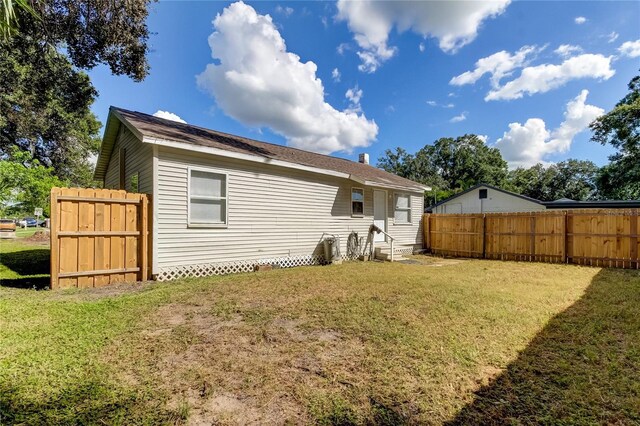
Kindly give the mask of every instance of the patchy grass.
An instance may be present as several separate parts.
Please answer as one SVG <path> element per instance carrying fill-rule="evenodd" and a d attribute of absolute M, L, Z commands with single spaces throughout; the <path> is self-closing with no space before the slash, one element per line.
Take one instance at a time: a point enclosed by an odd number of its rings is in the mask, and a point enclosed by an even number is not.
<path fill-rule="evenodd" d="M 36 231 L 44 229 L 42 228 L 36 227 L 22 228 L 18 227 L 16 230 L 16 236 L 19 238 L 26 238 L 30 237 L 34 235 Z"/>
<path fill-rule="evenodd" d="M 256 423 L 377 424 L 488 424 L 495 423 L 630 424 L 640 422 L 640 383 L 640 274 L 636 271 L 605 270 L 572 266 L 483 261 L 443 262 L 437 260 L 410 264 L 355 263 L 329 267 L 313 267 L 131 287 L 108 291 L 102 289 L 43 292 L 0 288 L 0 423 L 182 423 L 217 422 L 221 424 Z"/>

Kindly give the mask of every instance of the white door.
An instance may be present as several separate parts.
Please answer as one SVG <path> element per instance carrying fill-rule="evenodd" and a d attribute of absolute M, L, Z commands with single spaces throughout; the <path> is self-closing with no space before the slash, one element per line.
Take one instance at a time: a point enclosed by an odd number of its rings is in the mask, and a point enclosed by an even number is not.
<path fill-rule="evenodd" d="M 373 196 L 374 224 L 381 229 L 387 232 L 387 202 L 386 191 L 378 190 L 373 190 Z M 385 241 L 385 235 L 381 233 L 377 234 L 376 232 L 375 236 L 374 241 L 378 242 L 381 241 Z"/>

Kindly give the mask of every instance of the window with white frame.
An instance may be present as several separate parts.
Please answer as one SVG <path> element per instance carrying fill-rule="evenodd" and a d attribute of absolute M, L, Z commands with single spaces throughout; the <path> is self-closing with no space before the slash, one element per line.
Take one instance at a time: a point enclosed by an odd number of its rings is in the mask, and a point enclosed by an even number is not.
<path fill-rule="evenodd" d="M 394 223 L 411 223 L 411 199 L 410 195 L 406 194 L 395 194 L 394 215 Z"/>
<path fill-rule="evenodd" d="M 351 214 L 354 216 L 364 216 L 364 190 L 360 188 L 352 188 L 351 193 Z"/>
<path fill-rule="evenodd" d="M 227 175 L 222 173 L 217 173 L 196 169 L 189 169 L 189 200 L 188 198 L 189 216 L 188 221 L 189 225 L 202 226 L 226 226 L 228 206 L 227 199 Z"/>

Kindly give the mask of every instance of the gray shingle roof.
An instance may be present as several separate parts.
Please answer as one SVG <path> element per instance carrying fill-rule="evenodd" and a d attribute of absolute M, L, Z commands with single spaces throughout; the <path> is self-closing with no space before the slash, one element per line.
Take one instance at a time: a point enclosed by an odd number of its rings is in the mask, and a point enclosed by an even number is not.
<path fill-rule="evenodd" d="M 424 190 L 425 186 L 369 165 L 345 159 L 275 144 L 267 143 L 196 126 L 177 122 L 134 111 L 111 107 L 110 115 L 114 112 L 145 137 L 191 144 L 197 146 L 214 148 L 241 154 L 245 154 L 302 165 L 310 167 L 348 174 L 365 181 L 385 185 L 395 186 L 420 191 Z"/>

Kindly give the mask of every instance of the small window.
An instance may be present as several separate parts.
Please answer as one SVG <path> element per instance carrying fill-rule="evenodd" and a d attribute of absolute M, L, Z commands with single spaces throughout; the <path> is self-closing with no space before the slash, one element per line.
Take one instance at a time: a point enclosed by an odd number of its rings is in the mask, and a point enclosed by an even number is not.
<path fill-rule="evenodd" d="M 487 197 L 487 189 L 480 189 L 479 192 L 479 199 L 486 199 Z"/>
<path fill-rule="evenodd" d="M 194 169 L 189 169 L 189 217 L 188 221 L 189 225 L 202 226 L 225 226 L 227 223 L 227 175 Z"/>
<path fill-rule="evenodd" d="M 364 216 L 364 190 L 360 188 L 352 188 L 351 195 L 351 212 L 353 216 Z"/>
<path fill-rule="evenodd" d="M 410 195 L 406 194 L 395 194 L 394 223 L 411 223 L 411 199 Z"/>

